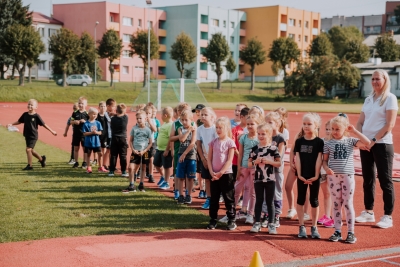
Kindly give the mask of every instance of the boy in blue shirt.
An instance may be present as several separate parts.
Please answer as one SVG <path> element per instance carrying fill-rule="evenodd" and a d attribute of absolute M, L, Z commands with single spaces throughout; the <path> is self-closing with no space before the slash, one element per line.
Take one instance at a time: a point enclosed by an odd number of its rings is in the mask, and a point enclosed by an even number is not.
<path fill-rule="evenodd" d="M 98 113 L 97 108 L 90 108 L 88 113 L 89 119 L 84 124 L 82 128 L 83 136 L 85 137 L 84 142 L 84 146 L 86 158 L 85 161 L 89 163 L 91 152 L 98 153 L 98 156 L 101 157 L 101 151 L 100 136 L 103 130 L 102 126 L 100 122 L 96 120 Z M 90 165 L 87 165 L 87 173 L 92 173 L 92 169 Z"/>

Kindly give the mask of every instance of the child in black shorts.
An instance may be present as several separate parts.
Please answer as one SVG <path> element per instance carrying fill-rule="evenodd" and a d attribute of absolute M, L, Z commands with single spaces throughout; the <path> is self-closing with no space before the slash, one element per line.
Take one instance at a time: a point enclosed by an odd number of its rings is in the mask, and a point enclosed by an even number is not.
<path fill-rule="evenodd" d="M 88 120 L 88 113 L 86 112 L 87 100 L 86 98 L 82 97 L 81 96 L 78 100 L 78 110 L 72 113 L 70 122 L 73 127 L 73 135 L 72 139 L 73 139 L 72 143 L 74 147 L 74 154 L 75 162 L 73 166 L 73 168 L 75 168 L 79 167 L 79 161 L 78 163 L 79 153 L 79 149 L 81 145 L 83 150 L 84 150 L 84 137 L 82 131 L 82 127 L 84 123 Z M 85 168 L 87 167 L 87 163 L 85 162 L 86 156 L 85 152 L 81 168 Z"/>
<path fill-rule="evenodd" d="M 46 163 L 46 156 L 40 156 L 34 149 L 36 143 L 38 139 L 38 125 L 42 126 L 51 132 L 55 136 L 58 134 L 50 128 L 42 119 L 39 114 L 36 113 L 36 109 L 38 108 L 38 102 L 34 99 L 30 99 L 28 102 L 28 112 L 24 112 L 20 118 L 15 122 L 11 124 L 8 124 L 8 128 L 14 125 L 18 125 L 24 122 L 24 127 L 23 134 L 25 138 L 26 142 L 26 152 L 27 156 L 28 164 L 23 170 L 33 170 L 32 163 L 32 156 L 36 157 L 40 162 L 42 167 L 45 167 Z"/>

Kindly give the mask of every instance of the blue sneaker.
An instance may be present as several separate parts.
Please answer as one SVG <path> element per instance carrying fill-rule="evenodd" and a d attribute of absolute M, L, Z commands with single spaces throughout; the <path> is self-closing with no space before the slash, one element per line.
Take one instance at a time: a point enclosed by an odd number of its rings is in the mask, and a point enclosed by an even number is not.
<path fill-rule="evenodd" d="M 185 192 L 185 196 L 188 196 L 188 190 L 186 188 Z"/>
<path fill-rule="evenodd" d="M 161 186 L 164 182 L 165 181 L 164 177 L 161 176 L 160 180 L 158 181 L 157 186 Z"/>
<path fill-rule="evenodd" d="M 210 198 L 207 198 L 205 202 L 202 207 L 202 209 L 209 209 L 210 205 Z"/>
<path fill-rule="evenodd" d="M 204 190 L 200 190 L 198 198 L 201 199 L 205 198 L 205 191 Z"/>
<path fill-rule="evenodd" d="M 178 199 L 180 195 L 179 190 L 174 190 L 174 199 L 177 200 Z"/>
<path fill-rule="evenodd" d="M 164 180 L 163 184 L 160 185 L 160 189 L 165 190 L 169 189 L 170 187 L 169 183 L 165 181 Z"/>

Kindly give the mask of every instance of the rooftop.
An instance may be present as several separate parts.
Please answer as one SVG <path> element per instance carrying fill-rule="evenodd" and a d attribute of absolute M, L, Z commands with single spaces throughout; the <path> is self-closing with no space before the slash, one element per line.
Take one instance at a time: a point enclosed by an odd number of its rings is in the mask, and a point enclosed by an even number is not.
<path fill-rule="evenodd" d="M 62 22 L 38 12 L 33 12 L 32 15 L 32 19 L 33 23 L 41 23 L 52 24 L 63 25 L 63 23 Z"/>
<path fill-rule="evenodd" d="M 392 69 L 398 66 L 400 66 L 400 61 L 395 61 L 393 62 L 382 62 L 381 64 L 377 65 L 371 62 L 353 64 L 353 66 L 357 67 L 357 68 L 366 70 L 367 69 Z"/>
<path fill-rule="evenodd" d="M 365 44 L 370 47 L 373 47 L 377 38 L 378 37 L 381 35 L 369 35 L 363 42 L 363 44 Z M 400 44 L 400 35 L 393 35 L 393 39 L 395 40 L 397 44 Z"/>

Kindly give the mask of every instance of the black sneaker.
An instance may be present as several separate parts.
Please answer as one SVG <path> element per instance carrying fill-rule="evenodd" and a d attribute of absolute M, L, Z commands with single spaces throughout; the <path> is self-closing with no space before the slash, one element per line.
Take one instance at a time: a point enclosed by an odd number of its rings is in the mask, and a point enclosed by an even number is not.
<path fill-rule="evenodd" d="M 276 228 L 279 228 L 280 226 L 280 217 L 279 216 L 275 216 L 274 223 Z"/>
<path fill-rule="evenodd" d="M 33 170 L 33 167 L 28 164 L 25 168 L 21 169 L 24 170 Z"/>
<path fill-rule="evenodd" d="M 178 197 L 177 204 L 181 204 L 180 205 L 185 203 L 185 197 L 182 195 L 181 195 Z"/>
<path fill-rule="evenodd" d="M 139 183 L 138 190 L 139 188 L 139 191 L 145 192 L 143 183 Z"/>
<path fill-rule="evenodd" d="M 122 193 L 125 193 L 136 192 L 135 186 L 133 185 L 131 186 L 127 186 L 129 187 L 123 190 L 122 189 Z"/>
<path fill-rule="evenodd" d="M 42 161 L 38 161 L 40 162 L 42 167 L 45 167 L 46 165 L 46 157 L 44 154 L 42 157 Z"/>
<path fill-rule="evenodd" d="M 184 203 L 187 204 L 191 204 L 192 202 L 192 197 L 190 195 L 186 195 L 184 199 Z"/>
<path fill-rule="evenodd" d="M 87 163 L 86 162 L 82 162 L 82 166 L 80 166 L 84 169 L 88 168 L 87 167 Z"/>
<path fill-rule="evenodd" d="M 235 230 L 237 226 L 235 222 L 236 221 L 229 220 L 227 226 L 227 228 L 225 229 L 230 230 Z"/>
<path fill-rule="evenodd" d="M 151 183 L 155 183 L 155 182 L 154 178 L 151 174 L 148 179 L 148 182 Z"/>
<path fill-rule="evenodd" d="M 215 229 L 217 225 L 217 221 L 215 220 L 210 220 L 209 225 L 208 223 L 207 229 L 212 230 L 214 230 Z"/>
<path fill-rule="evenodd" d="M 336 231 L 331 235 L 333 236 L 330 236 L 329 240 L 333 242 L 336 242 L 342 240 L 341 233 L 337 231 Z"/>
<path fill-rule="evenodd" d="M 345 241 L 347 243 L 354 244 L 357 240 L 357 239 L 353 233 L 349 232 L 348 233 L 347 237 Z"/>
<path fill-rule="evenodd" d="M 72 167 L 73 168 L 78 168 L 79 167 L 79 163 L 77 162 L 76 161 Z"/>

